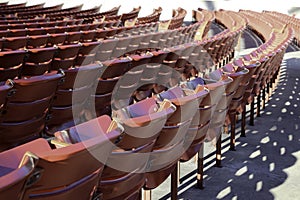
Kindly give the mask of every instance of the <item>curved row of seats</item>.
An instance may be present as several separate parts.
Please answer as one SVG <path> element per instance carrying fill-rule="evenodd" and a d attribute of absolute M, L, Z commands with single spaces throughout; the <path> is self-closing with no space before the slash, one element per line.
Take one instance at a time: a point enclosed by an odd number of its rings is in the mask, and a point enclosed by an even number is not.
<path fill-rule="evenodd" d="M 98 42 L 84 42 L 81 44 L 76 44 L 80 38 L 74 39 L 74 37 L 67 38 L 68 34 L 59 34 L 60 37 L 55 37 L 52 42 L 47 36 L 38 38 L 42 40 L 37 43 L 39 46 L 35 45 L 36 43 L 27 43 L 27 37 L 23 38 L 23 40 L 16 41 L 15 48 L 13 48 L 18 50 L 0 52 L 2 61 L 1 66 L 4 70 L 0 71 L 3 75 L 1 79 L 2 81 L 6 78 L 14 78 L 15 76 L 32 75 L 42 74 L 41 71 L 54 70 L 61 68 L 65 69 L 74 66 L 80 66 L 85 60 L 84 64 L 89 64 L 95 61 L 102 61 L 121 56 L 125 53 L 139 49 L 152 48 L 162 48 L 187 42 L 193 38 L 193 31 L 199 24 L 195 24 L 181 29 L 163 32 L 151 33 L 146 33 L 139 35 L 128 37 L 105 40 Z M 27 66 L 27 71 L 32 70 L 32 73 L 27 73 L 23 74 L 19 71 L 23 65 L 24 62 L 32 66 Z M 28 53 L 24 50 L 19 50 L 30 45 L 34 48 L 28 49 Z M 12 56 L 18 56 L 18 59 L 15 58 L 14 62 L 7 62 Z M 178 38 L 175 44 L 173 38 L 177 36 Z M 7 48 L 10 46 L 6 46 L 4 41 L 3 48 Z M 186 29 L 191 30 L 185 34 L 184 33 Z M 18 72 L 13 75 L 12 76 L 11 71 Z M 35 58 L 31 60 L 30 55 Z M 47 45 L 50 47 L 41 48 Z M 36 70 L 40 72 L 40 73 L 33 72 Z M 80 36 L 80 34 L 76 34 L 75 36 Z M 90 59 L 83 60 L 88 57 Z M 51 47 L 55 45 L 58 47 Z M 6 77 L 5 74 L 9 74 Z M 57 67 L 52 67 L 54 65 Z"/>
<path fill-rule="evenodd" d="M 150 14 L 146 16 L 142 17 L 138 17 L 137 20 L 137 24 L 143 24 L 147 23 L 158 22 L 162 11 L 162 8 L 160 7 L 158 8 L 153 10 L 153 13 Z"/>
<path fill-rule="evenodd" d="M 35 49 L 29 50 L 29 56 L 25 51 L 19 51 L 7 52 L 6 58 L 10 59 L 9 55 L 15 57 L 14 61 L 20 63 L 13 63 L 14 66 L 10 66 L 11 70 L 10 72 L 8 69 L 1 72 L 6 73 L 7 77 L 3 75 L 4 79 L 9 78 L 8 75 L 12 78 L 16 76 L 23 76 L 42 75 L 48 69 L 50 64 L 51 67 L 56 66 L 51 70 L 64 69 L 66 74 L 66 78 L 73 77 L 73 81 L 66 86 L 58 87 L 59 89 L 56 93 L 56 97 L 59 99 L 57 95 L 60 93 L 63 93 L 71 98 L 72 91 L 75 90 L 72 86 L 74 83 L 76 76 L 74 75 L 76 71 L 83 71 L 87 69 L 81 67 L 78 69 L 70 69 L 70 67 L 74 66 L 74 59 L 78 60 L 79 59 L 84 60 L 83 56 L 88 57 L 85 61 L 89 60 L 89 64 L 94 61 L 95 53 L 95 49 L 98 50 L 99 43 L 95 42 L 93 43 L 83 43 L 82 46 L 78 44 L 58 46 L 58 52 L 55 48 L 51 48 Z M 66 106 L 66 99 L 62 98 L 63 100 L 59 101 L 59 100 L 53 101 L 61 103 L 54 103 L 51 110 L 48 105 L 48 109 L 54 113 L 50 120 L 50 124 L 63 123 L 65 119 L 64 118 L 70 119 L 70 116 L 72 116 L 72 101 L 68 100 L 68 104 Z M 26 59 L 25 65 L 22 65 L 23 60 L 26 55 L 28 55 Z M 132 49 L 144 49 L 138 46 Z M 104 48 L 101 50 L 106 51 L 111 48 Z M 85 102 L 85 100 L 81 100 L 79 104 Z M 109 69 L 112 68 L 111 65 L 108 65 Z M 98 74 L 92 71 L 91 74 Z M 21 58 L 16 59 L 16 56 L 18 56 Z M 110 78 L 108 75 L 108 77 L 102 76 L 105 78 Z M 21 74 L 17 72 L 21 70 Z M 38 79 L 43 77 L 35 77 Z M 27 82 L 31 79 L 26 79 Z M 84 87 L 81 84 L 80 88 Z M 54 120 L 56 116 L 58 119 Z M 175 33 L 175 30 L 171 31 Z M 187 39 L 191 39 L 188 36 Z M 129 49 L 125 49 L 126 52 Z M 2 52 L 3 55 L 6 52 Z M 4 111 L 7 107 L 4 107 Z M 65 92 L 69 91 L 68 94 Z"/>
<path fill-rule="evenodd" d="M 40 3 L 42 4 L 38 4 L 30 6 L 20 6 L 23 4 L 15 5 L 11 5 L 1 6 L 0 11 L 1 14 L 3 12 L 8 13 L 6 12 L 14 13 L 18 11 L 28 11 L 28 12 L 41 9 L 46 4 L 44 3 Z"/>
<path fill-rule="evenodd" d="M 144 34 L 157 29 L 158 25 L 157 23 L 144 24 L 131 27 L 114 27 L 120 22 L 116 21 L 112 21 L 108 23 L 102 23 L 90 25 L 91 24 L 83 24 L 54 27 L 41 28 L 23 29 L 19 29 L 4 31 L 0 31 L 0 35 L 3 37 L 0 40 L 0 47 L 2 51 L 12 50 L 25 49 L 36 47 L 43 47 L 47 46 L 60 45 L 64 43 L 73 43 L 95 41 L 100 41 L 106 39 L 119 37 L 127 37 L 131 35 Z M 4 44 L 7 47 L 3 47 Z"/>
<path fill-rule="evenodd" d="M 248 55 L 245 55 L 241 58 L 230 63 L 224 66 L 228 72 L 228 66 L 231 72 L 234 68 L 245 67 L 249 70 L 249 73 L 243 78 L 238 89 L 234 95 L 232 102 L 229 107 L 227 124 L 231 124 L 231 136 L 230 149 L 235 150 L 235 125 L 236 115 L 238 112 L 242 112 L 242 128 L 241 135 L 245 137 L 245 124 L 246 104 L 251 103 L 250 125 L 251 123 L 253 126 L 254 118 L 254 97 L 257 97 L 257 102 L 258 116 L 260 112 L 260 100 L 261 96 L 265 105 L 265 89 L 269 90 L 269 85 L 273 84 L 278 75 L 280 66 L 285 50 L 293 37 L 293 31 L 289 26 L 281 32 L 268 32 L 269 28 L 267 23 L 258 23 L 259 19 L 258 18 L 254 18 L 250 15 L 247 19 L 248 23 L 260 33 L 265 40 L 265 43 L 256 50 L 255 50 Z M 219 150 L 217 149 L 217 165 L 220 166 L 221 152 L 220 143 L 219 141 L 217 148 L 219 145 Z M 243 13 L 242 12 L 242 16 L 248 16 Z M 261 26 L 258 24 L 265 24 Z M 229 11 L 228 14 L 232 14 Z"/>
<path fill-rule="evenodd" d="M 207 129 L 209 126 L 210 118 L 212 117 L 212 123 L 211 128 L 215 128 L 212 126 L 222 126 L 225 119 L 225 115 L 227 111 L 231 99 L 230 97 L 239 85 L 239 82 L 248 71 L 247 69 L 238 68 L 236 73 L 230 73 L 233 79 L 226 76 L 222 77 L 223 75 L 218 71 L 211 73 L 210 78 L 212 80 L 207 80 L 209 89 L 215 92 L 205 101 L 209 105 L 202 106 L 204 105 L 199 106 L 199 110 L 203 110 L 201 112 L 207 114 L 204 116 L 210 116 L 207 118 L 203 118 L 197 125 L 197 120 L 196 118 L 194 124 L 189 133 L 192 134 L 191 139 L 196 134 L 198 135 L 197 139 L 194 143 L 185 157 L 185 160 L 187 160 L 197 153 L 200 148 L 203 141 L 205 137 Z M 159 171 L 159 175 L 154 173 L 150 173 L 148 179 L 152 182 L 146 183 L 145 189 L 152 189 L 158 186 L 171 172 L 175 173 L 174 168 L 176 168 L 176 161 L 170 166 L 165 168 Z M 192 89 L 195 89 L 197 85 L 197 81 L 203 84 L 204 82 L 198 79 L 195 82 Z M 121 85 L 117 85 L 117 88 L 126 88 L 126 92 L 129 88 L 125 86 Z M 171 93 L 175 93 L 172 88 L 169 92 Z M 165 63 L 168 63 L 169 59 L 165 59 Z M 212 101 L 215 103 L 211 105 L 209 103 Z M 121 89 L 117 91 L 122 94 Z M 205 124 L 199 123 L 205 121 Z M 178 156 L 176 160 L 180 159 Z M 219 83 L 213 83 L 219 81 Z M 175 67 L 176 71 L 178 69 Z M 177 49 L 175 48 L 173 51 Z M 211 112 L 211 114 L 207 113 Z M 208 109 L 211 108 L 212 110 Z M 180 53 L 177 54 L 180 55 Z M 113 100 L 116 101 L 116 99 Z"/>
<path fill-rule="evenodd" d="M 95 119 L 93 113 L 82 120 L 91 119 L 74 127 L 55 133 L 56 137 L 53 142 L 58 149 L 51 150 L 45 140 L 39 139 L 0 154 L 4 155 L 10 153 L 17 157 L 14 162 L 7 162 L 3 164 L 7 173 L 19 169 L 15 167 L 21 162 L 20 166 L 28 169 L 18 177 L 24 175 L 18 185 L 22 192 L 12 194 L 17 195 L 24 194 L 24 199 L 62 198 L 76 198 L 80 195 L 84 199 L 88 199 L 100 193 L 104 199 L 138 199 L 142 187 L 147 190 L 155 188 L 172 173 L 172 199 L 176 199 L 177 179 L 177 164 L 178 160 L 187 161 L 197 154 L 202 152 L 204 138 L 218 140 L 217 147 L 217 161 L 220 166 L 221 158 L 221 139 L 218 135 L 228 113 L 233 121 L 232 114 L 245 104 L 249 94 L 253 97 L 267 84 L 273 81 L 278 72 L 284 51 L 293 36 L 293 31 L 288 26 L 283 33 L 273 32 L 269 39 L 266 32 L 257 28 L 257 32 L 261 32 L 266 39 L 265 44 L 250 54 L 238 60 L 231 61 L 221 68 L 214 70 L 213 62 L 209 62 L 209 55 L 218 51 L 222 58 L 232 54 L 233 49 L 237 41 L 237 36 L 244 28 L 242 23 L 233 29 L 227 30 L 211 39 L 193 42 L 189 40 L 182 40 L 184 45 L 176 46 L 172 43 L 164 50 L 157 50 L 145 54 L 141 51 L 140 55 L 131 55 L 131 58 L 116 59 L 107 63 L 107 68 L 103 71 L 111 76 L 100 78 L 112 85 L 110 81 L 117 77 L 119 89 L 111 102 L 111 91 L 109 91 L 109 106 L 113 105 L 112 116 L 116 122 L 111 122 L 109 117 L 105 116 Z M 92 167 L 85 170 L 74 168 L 68 179 L 61 181 L 58 177 L 64 177 L 57 172 L 58 176 L 53 178 L 48 174 L 53 174 L 54 166 L 67 162 L 72 163 L 83 162 L 81 156 L 87 156 L 82 142 L 95 152 L 98 163 L 88 154 L 87 159 Z M 41 76 L 53 76 L 52 86 L 68 83 L 73 87 L 74 79 L 70 81 L 66 79 L 61 83 L 63 74 L 50 73 Z M 3 92 L 14 99 L 14 95 L 18 94 L 18 90 L 9 90 L 11 82 L 1 88 Z M 119 69 L 119 75 L 113 76 L 106 70 L 116 62 L 122 64 L 116 67 L 115 74 Z M 137 90 L 141 92 L 134 93 L 135 102 L 128 102 L 132 93 L 124 98 L 117 95 Z M 48 96 L 36 104 L 44 105 L 54 96 L 53 90 L 49 90 Z M 104 151 L 95 146 L 102 147 L 112 139 L 114 145 Z M 202 186 L 203 170 L 199 167 L 198 186 Z M 3 105 L 16 104 L 21 102 L 10 101 L 8 97 Z M 13 188 L 9 185 L 3 189 L 9 191 L 3 195 L 11 194 Z M 20 187 L 26 179 L 31 181 L 26 188 Z M 71 88 L 60 88 L 60 96 Z M 83 109 L 72 108 L 77 116 Z M 232 132 L 231 148 L 234 148 L 234 132 Z M 94 72 L 94 78 L 88 80 L 97 80 L 99 76 Z M 235 13 L 226 13 L 233 18 L 237 17 Z M 87 90 L 75 90 L 74 93 L 86 92 Z M 133 80 L 137 75 L 142 83 Z M 108 139 L 103 138 L 103 133 L 108 133 Z M 205 69 L 210 69 L 210 74 L 205 74 Z M 120 167 L 119 160 L 123 160 L 124 165 Z M 75 99 L 79 106 L 82 99 Z M 113 136 L 109 136 L 112 130 L 116 131 Z M 66 169 L 61 168 L 60 172 L 66 173 Z M 100 149 L 104 155 L 99 157 Z M 203 44 L 210 44 L 204 49 Z M 71 157 L 69 152 L 76 152 Z M 13 84 L 18 86 L 18 80 Z M 47 165 L 50 159 L 52 165 Z M 94 89 L 108 89 L 103 87 Z M 24 153 L 26 157 L 21 161 Z M 28 149 L 31 153 L 25 154 Z M 28 116 L 33 117 L 33 112 Z M 132 80 L 136 85 L 132 86 Z M 138 67 L 145 64 L 143 68 Z M 26 81 L 30 83 L 31 78 Z M 194 38 L 188 35 L 189 39 Z"/>
<path fill-rule="evenodd" d="M 300 39 L 299 34 L 300 27 L 299 29 L 300 23 L 299 19 L 293 16 L 291 16 L 277 12 L 273 11 L 263 11 L 263 13 L 264 13 L 271 16 L 276 18 L 276 20 L 281 22 L 285 24 L 289 24 L 294 29 L 295 33 L 295 43 L 299 46 L 300 42 L 299 44 Z"/>
<path fill-rule="evenodd" d="M 87 12 L 87 13 L 91 12 L 95 12 L 95 10 L 94 9 L 90 9 L 81 11 L 83 4 L 79 5 L 77 5 L 72 7 L 61 9 L 58 8 L 62 6 L 61 5 L 53 6 L 53 8 L 48 10 L 48 8 L 43 8 L 32 10 L 27 11 L 23 11 L 21 10 L 20 12 L 12 10 L 13 11 L 7 10 L 9 11 L 3 11 L 5 15 L 6 14 L 13 14 L 17 16 L 19 18 L 33 18 L 37 16 L 41 17 L 42 16 L 48 15 L 54 17 L 57 15 L 69 15 L 78 13 L 82 13 Z M 99 6 L 96 10 L 96 11 L 99 10 Z"/>
<path fill-rule="evenodd" d="M 154 186 L 153 185 L 151 186 L 150 182 L 148 185 L 149 188 L 153 188 Z M 185 123 L 186 125 L 184 126 L 187 126 L 187 123 Z M 229 80 L 230 80 L 230 79 L 229 78 Z M 198 90 L 199 90 L 199 89 L 198 88 Z M 194 129 L 195 131 L 195 128 Z M 197 129 L 196 128 L 196 130 L 197 130 Z M 183 134 L 182 133 L 182 135 L 183 135 Z M 170 151 L 170 150 L 169 149 L 169 151 Z M 167 171 L 168 171 L 168 170 L 167 169 Z M 169 171 L 170 171 L 170 170 L 169 169 Z M 153 183 L 152 182 L 152 184 L 153 184 Z"/>
<path fill-rule="evenodd" d="M 116 6 L 118 7 L 114 7 L 107 11 L 102 12 L 98 13 L 81 13 L 75 16 L 73 16 L 73 18 L 78 19 L 78 18 L 80 19 L 84 19 L 84 23 L 91 23 L 95 21 L 102 20 L 104 16 L 113 16 L 118 14 L 120 7 L 121 6 Z"/>

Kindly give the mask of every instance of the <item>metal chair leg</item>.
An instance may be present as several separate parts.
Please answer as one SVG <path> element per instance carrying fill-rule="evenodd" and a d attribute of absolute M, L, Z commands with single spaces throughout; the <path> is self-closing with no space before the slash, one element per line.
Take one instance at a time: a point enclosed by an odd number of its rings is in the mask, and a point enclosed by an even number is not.
<path fill-rule="evenodd" d="M 204 189 L 203 182 L 203 178 L 204 172 L 203 174 L 204 168 L 204 156 L 203 149 L 204 145 L 203 143 L 198 153 L 197 166 L 198 164 L 197 169 L 197 188 L 202 189 Z"/>
<path fill-rule="evenodd" d="M 231 131 L 230 138 L 230 150 L 234 151 L 235 149 L 235 132 L 236 120 L 236 116 L 235 112 L 230 112 L 232 113 L 229 113 L 231 124 L 231 129 L 230 133 Z"/>
<path fill-rule="evenodd" d="M 241 129 L 241 135 L 239 136 L 243 137 L 246 137 L 245 130 L 246 132 L 246 105 L 244 105 L 243 108 L 242 114 Z"/>
<path fill-rule="evenodd" d="M 221 167 L 221 156 L 222 158 L 221 151 L 221 145 L 222 139 L 222 135 L 221 133 L 217 140 L 216 147 L 216 165 L 217 167 Z"/>
<path fill-rule="evenodd" d="M 176 166 L 175 168 L 171 174 L 171 200 L 177 200 L 178 188 L 178 163 L 177 161 Z"/>
<path fill-rule="evenodd" d="M 266 90 L 264 86 L 262 94 L 262 109 L 265 109 L 266 99 Z"/>
<path fill-rule="evenodd" d="M 151 190 L 144 190 L 144 200 L 151 200 L 152 197 Z"/>
<path fill-rule="evenodd" d="M 251 102 L 250 117 L 249 125 L 254 126 L 254 105 L 255 107 L 254 98 L 252 102 Z"/>

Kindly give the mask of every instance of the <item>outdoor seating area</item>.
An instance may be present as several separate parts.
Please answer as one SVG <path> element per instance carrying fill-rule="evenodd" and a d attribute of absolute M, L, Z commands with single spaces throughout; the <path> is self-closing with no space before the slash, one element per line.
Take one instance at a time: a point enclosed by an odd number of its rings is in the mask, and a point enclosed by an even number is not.
<path fill-rule="evenodd" d="M 265 10 L 261 12 L 242 9 L 238 11 L 224 10 L 211 10 L 195 7 L 192 11 L 179 7 L 173 9 L 169 19 L 159 19 L 165 9 L 158 7 L 149 14 L 141 17 L 140 11 L 145 8 L 137 3 L 127 13 L 120 13 L 121 5 L 104 11 L 98 4 L 93 8 L 83 9 L 83 4 L 69 7 L 63 5 L 47 6 L 43 3 L 33 5 L 5 2 L 0 5 L 0 199 L 33 200 L 51 199 L 55 200 L 76 199 L 89 200 L 156 199 L 159 194 L 153 194 L 163 185 L 164 189 L 159 198 L 164 199 L 201 199 L 201 192 L 208 189 L 213 176 L 206 167 L 213 164 L 218 169 L 240 156 L 239 151 L 243 151 L 241 141 L 253 140 L 256 126 L 261 127 L 263 115 L 279 117 L 273 101 L 286 91 L 280 90 L 283 77 L 287 74 L 285 66 L 289 52 L 296 54 L 300 46 L 300 19 L 278 12 Z M 182 192 L 186 179 L 192 178 L 194 183 L 192 188 Z M 294 98 L 299 97 L 299 90 L 296 85 L 293 89 Z M 192 14 L 193 21 L 185 21 L 188 12 Z M 188 163 L 190 173 L 182 173 L 187 162 Z M 255 43 L 255 48 L 245 48 L 248 42 Z M 209 155 L 204 151 L 211 148 Z M 242 45 L 246 51 L 240 51 Z M 274 126 L 279 126 L 278 122 L 274 122 Z M 233 160 L 227 160 L 229 154 Z M 202 199 L 212 198 L 207 196 Z"/>

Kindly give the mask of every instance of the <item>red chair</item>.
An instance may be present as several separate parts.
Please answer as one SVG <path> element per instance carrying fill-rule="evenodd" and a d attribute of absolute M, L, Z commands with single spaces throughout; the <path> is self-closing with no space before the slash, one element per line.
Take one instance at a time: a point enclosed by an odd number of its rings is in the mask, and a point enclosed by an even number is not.
<path fill-rule="evenodd" d="M 0 38 L 2 38 L 7 37 L 7 36 L 9 32 L 8 30 L 0 30 Z"/>
<path fill-rule="evenodd" d="M 95 58 L 97 52 L 99 47 L 102 44 L 99 42 L 84 42 L 86 43 L 81 43 L 82 46 L 80 48 L 77 57 L 75 61 L 75 66 L 78 66 L 91 64 L 94 62 Z"/>
<path fill-rule="evenodd" d="M 52 47 L 48 47 L 46 48 L 39 48 L 29 49 L 28 52 L 28 56 L 25 60 L 24 64 L 21 71 L 21 76 L 32 76 L 41 75 L 50 70 L 51 64 L 52 61 L 57 50 L 56 48 Z"/>
<path fill-rule="evenodd" d="M 27 49 L 38 48 L 42 48 L 46 47 L 48 40 L 49 36 L 47 35 L 39 35 L 35 36 L 28 36 L 27 47 L 26 45 Z"/>
<path fill-rule="evenodd" d="M 67 69 L 74 66 L 76 57 L 77 57 L 79 50 L 81 46 L 80 44 L 72 44 L 70 45 L 61 45 L 56 48 L 58 48 L 57 52 L 54 57 L 54 60 L 52 61 L 51 70 L 55 70 L 62 69 L 66 70 Z"/>
<path fill-rule="evenodd" d="M 89 30 L 85 31 L 82 31 L 82 36 L 81 34 L 80 42 L 89 42 L 93 41 L 95 36 L 96 32 L 95 30 Z"/>
<path fill-rule="evenodd" d="M 115 110 L 114 115 L 124 128 L 124 135 L 117 145 L 120 149 L 116 148 L 115 150 L 109 158 L 106 166 L 101 177 L 101 180 L 99 189 L 103 194 L 103 199 L 137 199 L 139 193 L 145 182 L 145 172 L 149 157 L 155 141 L 159 133 L 166 121 L 168 116 L 172 114 L 175 110 L 175 108 L 171 103 L 166 101 L 163 103 L 158 104 L 154 98 L 149 98 L 120 110 Z M 119 165 L 119 163 L 124 163 L 123 165 Z"/>
<path fill-rule="evenodd" d="M 69 127 L 77 123 L 82 121 L 90 110 L 88 108 L 90 98 L 94 91 L 102 66 L 97 64 L 89 65 L 82 66 L 75 68 L 71 68 L 64 71 L 65 76 L 64 83 L 59 86 L 56 92 L 55 97 L 49 109 L 49 119 L 47 122 L 48 135 L 52 135 L 56 130 L 60 130 L 64 127 Z"/>
<path fill-rule="evenodd" d="M 67 35 L 66 33 L 60 33 L 54 34 L 56 33 L 51 34 L 50 35 L 48 31 L 49 36 L 48 41 L 48 42 L 47 46 L 52 47 L 55 45 L 57 46 L 62 45 L 63 45 L 66 39 Z"/>
<path fill-rule="evenodd" d="M 107 39 L 109 40 L 105 40 L 101 41 L 101 45 L 99 47 L 98 51 L 96 55 L 96 60 L 99 61 L 104 61 L 109 60 L 111 59 L 114 48 L 117 46 L 118 40 L 116 39 Z"/>
<path fill-rule="evenodd" d="M 27 35 L 27 30 L 25 29 L 11 29 L 8 33 L 7 37 L 23 37 Z"/>
<path fill-rule="evenodd" d="M 177 180 L 177 163 L 180 159 L 181 156 L 189 146 L 185 146 L 185 140 L 187 136 L 187 132 L 190 126 L 192 120 L 197 111 L 195 108 L 199 107 L 199 104 L 204 97 L 206 96 L 207 92 L 200 93 L 195 93 L 194 91 L 187 89 L 183 89 L 179 87 L 174 87 L 163 93 L 157 94 L 157 98 L 160 100 L 167 99 L 176 105 L 176 110 L 168 119 L 165 124 L 156 141 L 154 146 L 150 157 L 146 175 L 146 182 L 143 189 L 150 190 L 155 188 L 159 185 L 172 173 L 172 182 Z M 177 194 L 177 187 L 172 187 L 172 195 Z"/>
<path fill-rule="evenodd" d="M 110 57 L 114 58 L 117 58 L 123 56 L 126 52 L 127 54 L 127 49 L 132 39 L 129 37 L 125 38 L 121 38 L 117 39 L 119 40 L 116 47 L 113 50 L 112 56 Z"/>
<path fill-rule="evenodd" d="M 116 84 L 124 73 L 129 70 L 131 63 L 131 59 L 129 58 L 124 58 L 122 59 L 117 59 L 104 62 L 103 63 L 104 67 L 101 74 L 100 75 L 98 80 L 98 84 L 95 95 L 93 95 L 93 98 L 95 98 L 95 106 L 97 114 L 97 116 L 99 116 L 103 114 L 110 114 L 111 112 L 111 107 L 112 101 L 111 101 L 113 89 L 114 89 Z"/>
<path fill-rule="evenodd" d="M 17 147 L 18 152 L 21 153 L 28 151 L 32 152 L 39 158 L 37 163 L 35 172 L 36 176 L 32 178 L 32 182 L 30 186 L 26 188 L 24 195 L 24 199 L 74 199 L 79 198 L 85 200 L 89 200 L 95 195 L 99 177 L 103 169 L 104 164 L 102 160 L 105 162 L 112 150 L 112 146 L 111 143 L 116 140 L 120 133 L 116 131 L 105 134 L 99 132 L 100 136 L 81 142 L 74 144 L 64 144 L 60 142 L 60 148 L 52 149 L 46 140 L 41 138 Z M 89 167 L 82 167 L 82 163 L 84 163 Z M 101 155 L 101 159 L 100 161 L 96 155 Z"/>
<path fill-rule="evenodd" d="M 26 48 L 27 44 L 27 40 L 29 39 L 25 36 L 23 37 L 10 37 L 6 38 L 3 44 L 2 50 L 3 49 L 5 51 L 20 50 L 24 50 Z"/>
<path fill-rule="evenodd" d="M 1 81 L 5 81 L 8 79 L 13 79 L 19 76 L 21 71 L 21 68 L 23 64 L 26 55 L 26 51 L 22 50 L 18 50 L 16 51 L 12 51 L 0 52 L 0 83 Z"/>
<path fill-rule="evenodd" d="M 36 76 L 24 79 L 16 79 L 13 83 L 13 90 L 16 92 L 8 98 L 0 119 L 0 130 L 1 134 L 0 149 L 3 150 L 29 141 L 41 136 L 45 126 L 46 118 L 50 104 L 54 96 L 56 90 L 64 75 L 60 73 L 55 72 L 39 76 Z"/>
<path fill-rule="evenodd" d="M 82 32 L 78 32 L 78 31 L 76 32 L 68 32 L 66 38 L 64 42 L 64 44 L 75 44 L 79 43 L 80 39 L 82 35 Z"/>
<path fill-rule="evenodd" d="M 46 33 L 46 31 L 42 28 L 28 28 L 27 30 L 27 34 L 28 36 L 41 35 L 45 35 Z"/>

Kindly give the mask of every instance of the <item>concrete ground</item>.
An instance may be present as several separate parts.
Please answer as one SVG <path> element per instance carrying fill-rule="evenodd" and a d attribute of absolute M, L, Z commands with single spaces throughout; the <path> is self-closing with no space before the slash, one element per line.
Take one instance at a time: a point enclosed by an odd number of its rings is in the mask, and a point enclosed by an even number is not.
<path fill-rule="evenodd" d="M 261 117 L 256 117 L 255 122 L 255 126 L 247 126 L 246 138 L 237 137 L 236 151 L 228 151 L 228 141 L 222 144 L 223 147 L 222 168 L 214 167 L 214 153 L 205 160 L 205 172 L 204 183 L 205 189 L 202 190 L 195 188 L 196 179 L 195 174 L 196 166 L 195 159 L 180 165 L 182 183 L 179 187 L 179 199 L 187 200 L 214 199 L 238 199 L 245 200 L 249 199 L 266 200 L 272 199 L 285 200 L 300 200 L 300 100 L 300 51 L 287 53 L 282 64 L 280 80 L 276 90 L 271 97 L 262 113 Z M 170 186 L 169 179 L 166 182 L 152 192 L 152 199 L 169 199 Z M 211 153 L 214 149 L 213 145 L 209 143 L 205 143 L 205 155 Z M 229 137 L 223 134 L 223 138 Z"/>

